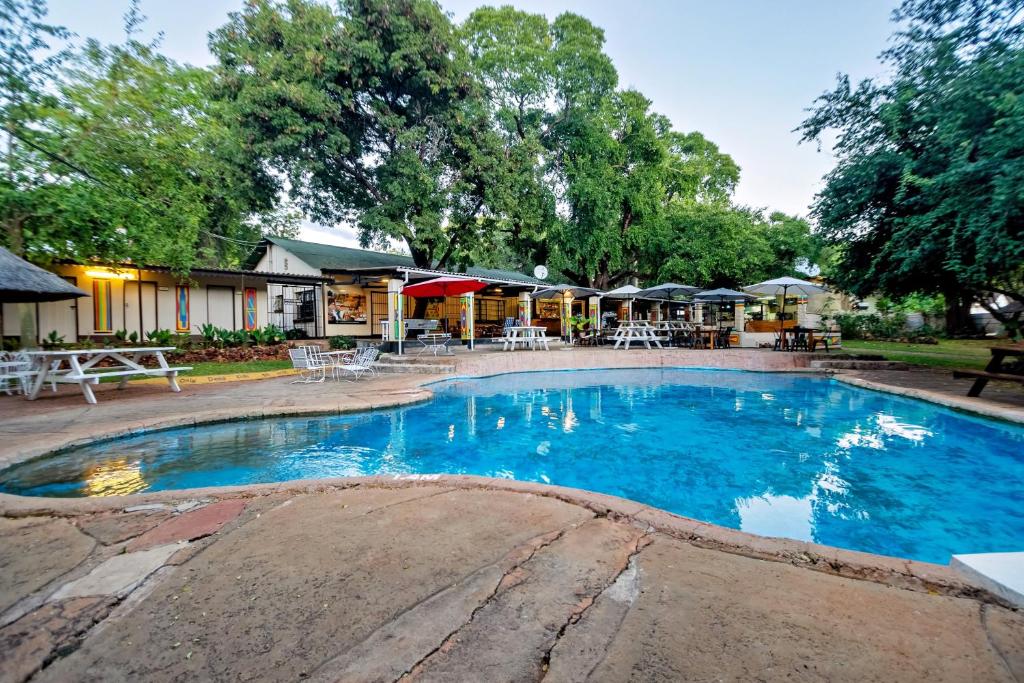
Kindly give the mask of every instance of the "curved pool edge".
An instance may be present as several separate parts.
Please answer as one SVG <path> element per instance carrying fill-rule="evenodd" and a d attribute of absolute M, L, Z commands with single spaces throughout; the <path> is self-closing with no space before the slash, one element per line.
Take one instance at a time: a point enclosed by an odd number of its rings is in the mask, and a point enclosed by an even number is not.
<path fill-rule="evenodd" d="M 0 493 L 0 517 L 19 518 L 39 516 L 67 517 L 123 511 L 127 507 L 156 503 L 172 504 L 198 500 L 204 503 L 233 499 L 251 499 L 274 495 L 314 495 L 349 489 L 431 487 L 442 489 L 499 491 L 551 498 L 587 509 L 596 515 L 630 523 L 699 547 L 766 561 L 782 563 L 845 578 L 867 581 L 897 588 L 972 600 L 1014 609 L 1014 605 L 959 573 L 950 566 L 880 555 L 791 539 L 761 536 L 685 517 L 629 499 L 575 488 L 469 475 L 417 474 L 294 480 L 280 483 L 186 489 L 97 498 L 53 498 L 31 497 Z"/>
<path fill-rule="evenodd" d="M 943 407 L 981 417 L 1019 424 L 1024 424 L 1024 410 L 966 396 L 952 396 L 924 389 L 881 383 L 859 377 L 855 372 L 837 371 L 831 375 L 833 379 L 854 387 L 901 396 L 939 405 Z"/>

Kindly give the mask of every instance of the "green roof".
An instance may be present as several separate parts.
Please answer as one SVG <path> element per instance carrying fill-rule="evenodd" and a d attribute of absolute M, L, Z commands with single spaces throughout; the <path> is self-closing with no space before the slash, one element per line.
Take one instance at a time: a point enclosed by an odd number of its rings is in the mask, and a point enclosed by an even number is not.
<path fill-rule="evenodd" d="M 411 256 L 366 250 L 276 237 L 265 237 L 264 241 L 274 244 L 290 252 L 310 266 L 325 271 L 343 271 L 377 269 L 414 268 L 416 266 Z M 473 267 L 469 267 L 464 274 L 491 279 L 521 281 L 531 283 L 548 284 L 529 275 L 512 271 Z M 253 268 L 266 251 L 266 246 L 262 244 L 255 249 L 246 262 L 246 267 Z M 463 271 L 446 270 L 442 272 L 455 273 L 463 273 Z"/>

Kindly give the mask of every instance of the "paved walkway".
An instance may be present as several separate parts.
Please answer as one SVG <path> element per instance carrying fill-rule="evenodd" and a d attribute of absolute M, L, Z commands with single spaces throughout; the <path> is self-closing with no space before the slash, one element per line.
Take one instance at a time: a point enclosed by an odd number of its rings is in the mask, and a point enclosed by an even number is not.
<path fill-rule="evenodd" d="M 46 516 L 0 520 L 0 624 L 0 679 L 5 681 L 260 680 L 367 681 L 624 681 L 734 680 L 841 681 L 1015 681 L 1024 676 L 1024 616 L 974 599 L 903 589 L 698 547 L 634 518 L 596 514 L 592 507 L 529 493 L 421 484 L 403 487 L 273 491 L 198 505 L 169 496 L 167 505 L 147 504 L 141 511 L 119 508 L 61 518 Z"/>

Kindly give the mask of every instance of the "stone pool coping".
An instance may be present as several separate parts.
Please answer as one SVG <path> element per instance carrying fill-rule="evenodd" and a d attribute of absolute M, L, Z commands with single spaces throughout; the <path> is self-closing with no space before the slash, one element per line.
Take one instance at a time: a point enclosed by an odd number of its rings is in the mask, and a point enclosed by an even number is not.
<path fill-rule="evenodd" d="M 551 498 L 588 509 L 598 516 L 626 522 L 662 533 L 700 548 L 716 550 L 750 558 L 783 563 L 841 577 L 873 582 L 896 588 L 969 599 L 1010 608 L 1016 607 L 1002 597 L 971 581 L 949 566 L 838 548 L 806 541 L 760 536 L 678 515 L 634 501 L 606 494 L 560 486 L 468 475 L 405 475 L 304 479 L 278 483 L 171 490 L 110 497 L 86 498 L 40 498 L 0 494 L 0 517 L 17 518 L 38 516 L 63 517 L 119 511 L 136 506 L 159 503 L 172 505 L 187 501 L 209 502 L 236 499 L 252 499 L 283 494 L 326 493 L 351 489 L 401 489 L 424 486 L 471 490 L 500 491 Z"/>
<path fill-rule="evenodd" d="M 292 491 L 335 490 L 356 487 L 407 487 L 425 481 L 459 487 L 512 491 L 553 497 L 584 506 L 601 514 L 643 523 L 694 545 L 760 559 L 787 563 L 826 573 L 898 587 L 975 599 L 1007 607 L 1006 601 L 966 579 L 949 566 L 854 551 L 807 542 L 760 536 L 679 516 L 650 506 L 600 493 L 527 482 L 460 475 L 411 475 L 412 478 L 364 477 L 289 481 L 280 483 L 140 493 L 122 497 L 77 499 L 26 497 L 0 493 L 0 516 L 67 515 L 118 509 L 155 500 L 163 501 L 203 497 L 245 497 Z M 853 386 L 898 394 L 989 417 L 1024 423 L 1024 411 L 976 400 L 963 401 L 935 392 L 862 380 L 855 373 L 814 370 L 806 367 L 811 355 L 715 351 L 712 366 L 683 361 L 708 359 L 707 352 L 636 351 L 613 353 L 601 350 L 597 353 L 489 354 L 485 357 L 459 357 L 453 374 L 444 375 L 414 375 L 394 380 L 400 388 L 379 399 L 359 399 L 356 406 L 330 407 L 323 402 L 300 406 L 223 408 L 184 418 L 143 417 L 120 429 L 79 426 L 74 438 L 55 439 L 12 454 L 0 446 L 0 468 L 68 448 L 129 435 L 186 426 L 275 417 L 330 415 L 385 409 L 425 402 L 434 396 L 428 385 L 447 379 L 485 377 L 526 371 L 639 368 L 637 367 L 737 370 L 756 372 L 793 372 L 829 376 Z M 593 357 L 616 360 L 595 367 Z M 494 364 L 494 358 L 507 359 Z"/>

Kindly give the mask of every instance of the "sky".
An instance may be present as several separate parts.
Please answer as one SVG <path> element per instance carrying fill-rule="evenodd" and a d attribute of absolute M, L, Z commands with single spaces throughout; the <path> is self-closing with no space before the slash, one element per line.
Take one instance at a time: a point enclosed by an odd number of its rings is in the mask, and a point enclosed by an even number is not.
<path fill-rule="evenodd" d="M 620 87 L 636 88 L 653 101 L 653 109 L 669 117 L 678 131 L 700 131 L 740 164 L 741 178 L 734 197 L 737 203 L 804 216 L 834 162 L 827 147 L 819 152 L 817 144 L 801 144 L 795 132 L 815 98 L 833 86 L 838 73 L 848 73 L 855 81 L 885 73 L 877 57 L 887 46 L 893 27 L 889 18 L 897 0 L 500 0 L 524 10 L 547 15 L 551 19 L 565 11 L 579 13 L 606 31 L 606 49 L 619 73 Z M 208 33 L 226 22 L 227 13 L 240 8 L 243 0 L 141 0 L 141 12 L 149 18 L 143 28 L 145 38 L 163 32 L 162 53 L 178 61 L 204 66 L 214 61 L 207 47 Z M 127 0 L 50 0 L 50 22 L 63 25 L 82 38 L 92 37 L 108 43 L 124 40 L 122 16 L 129 5 Z M 357 246 L 354 230 L 305 222 L 300 237 L 313 241 Z M 442 7 L 460 22 L 483 1 L 475 0 L 441 0 Z"/>

